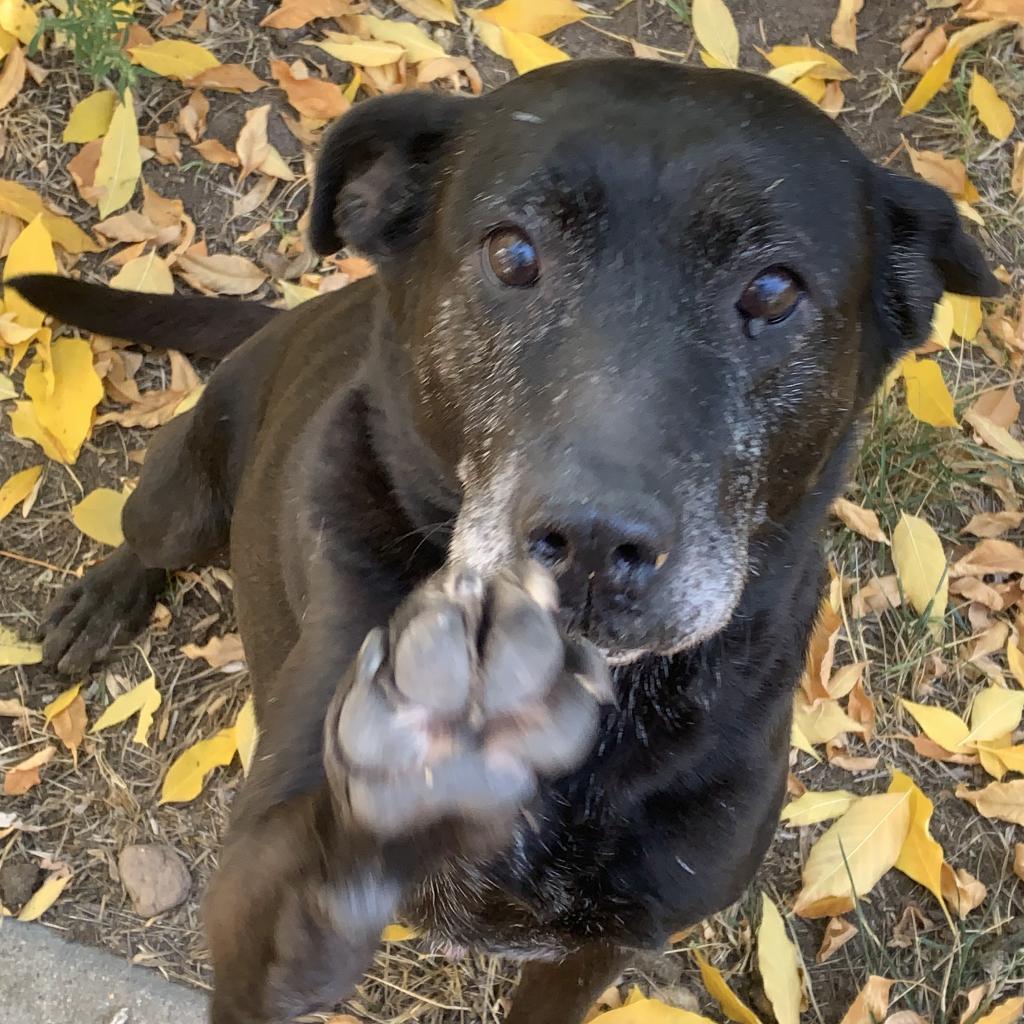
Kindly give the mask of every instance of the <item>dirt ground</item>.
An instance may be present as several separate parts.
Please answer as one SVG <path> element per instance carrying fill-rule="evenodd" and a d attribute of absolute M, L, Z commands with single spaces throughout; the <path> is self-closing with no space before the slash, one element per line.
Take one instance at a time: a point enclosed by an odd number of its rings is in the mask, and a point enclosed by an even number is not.
<path fill-rule="evenodd" d="M 173 755 L 234 719 L 248 692 L 245 671 L 226 674 L 184 657 L 180 648 L 233 630 L 229 576 L 199 567 L 176 576 L 166 604 L 170 616 L 84 683 L 90 708 L 154 671 L 164 698 L 148 749 L 131 742 L 131 730 L 112 730 L 86 742 L 76 766 L 63 752 L 47 769 L 45 785 L 0 803 L 26 826 L 0 840 L 0 901 L 15 912 L 41 877 L 41 859 L 70 864 L 74 882 L 43 920 L 80 941 L 103 945 L 176 979 L 208 987 L 210 974 L 197 903 L 211 870 L 240 773 L 237 766 L 217 771 L 195 802 L 158 806 L 159 785 Z M 896 871 L 888 874 L 851 916 L 861 933 L 823 964 L 814 963 L 825 922 L 788 918 L 802 953 L 813 997 L 806 1019 L 837 1024 L 870 973 L 898 980 L 899 1008 L 918 1011 L 934 1024 L 957 1020 L 965 1007 L 961 993 L 984 982 L 993 998 L 1024 990 L 1024 884 L 1008 868 L 1023 830 L 983 818 L 952 794 L 957 782 L 984 783 L 981 769 L 922 759 L 898 736 L 911 730 L 899 711 L 932 654 L 946 654 L 953 670 L 942 682 L 954 702 L 978 676 L 951 656 L 973 633 L 970 621 L 955 613 L 944 647 L 937 652 L 915 616 L 900 610 L 852 624 L 837 647 L 838 662 L 866 660 L 880 721 L 872 744 L 852 743 L 852 753 L 882 755 L 877 768 L 856 775 L 800 755 L 793 772 L 810 789 L 883 790 L 893 767 L 907 772 L 937 802 L 933 830 L 951 860 L 988 886 L 987 901 L 951 932 L 928 895 Z M 900 121 L 897 115 L 913 79 L 897 72 L 900 41 L 926 16 L 923 2 L 867 0 L 860 16 L 860 53 L 839 55 L 853 73 L 840 122 L 871 156 L 910 173 L 900 142 L 946 150 L 966 160 L 988 225 L 977 232 L 990 257 L 1022 282 L 1024 209 L 1006 193 L 1011 147 L 993 145 L 964 117 L 967 69 L 977 64 L 1024 111 L 1024 72 L 1019 41 L 1007 33 L 989 40 L 961 62 L 949 93 L 921 115 Z M 71 524 L 67 510 L 96 486 L 120 487 L 135 476 L 148 432 L 111 425 L 98 429 L 72 468 L 50 463 L 31 516 L 10 515 L 0 523 L 0 624 L 28 635 L 44 607 L 76 572 L 105 553 Z M 958 532 L 974 512 L 1002 507 L 980 480 L 993 467 L 1021 481 L 1020 467 L 914 421 L 902 406 L 890 401 L 872 414 L 850 496 L 876 509 L 887 531 L 904 511 L 924 510 L 943 537 L 961 544 Z M 735 990 L 766 1019 L 772 1017 L 758 981 L 752 931 L 762 888 L 784 906 L 800 887 L 800 869 L 817 828 L 780 828 L 771 856 L 745 900 L 694 931 L 665 955 L 650 958 L 625 979 L 671 1003 L 721 1016 L 704 991 L 688 952 L 697 947 L 728 973 Z M 388 944 L 349 1010 L 361 1021 L 470 1024 L 502 1020 L 502 1001 L 515 981 L 516 965 L 483 957 L 447 962 L 408 943 Z M 280 187 L 255 214 L 232 219 L 236 172 L 186 158 L 179 167 L 147 164 L 144 179 L 162 195 L 181 197 L 212 252 L 241 252 L 280 277 L 284 266 L 275 244 L 297 225 L 308 199 L 304 180 Z M 51 74 L 0 114 L 5 140 L 0 176 L 29 184 L 85 226 L 96 214 L 82 203 L 64 167 L 76 148 L 59 143 L 69 106 L 93 87 L 63 55 L 40 59 Z M 573 56 L 629 55 L 629 38 L 695 58 L 689 22 L 659 0 L 606 0 L 589 6 L 610 16 L 563 28 L 553 39 Z M 309 56 L 299 33 L 256 28 L 272 5 L 258 0 L 183 0 L 187 22 L 206 7 L 212 28 L 202 41 L 224 61 L 242 62 L 270 82 L 269 58 Z M 146 921 L 135 914 L 119 883 L 115 857 L 127 843 L 168 842 L 184 857 L 193 880 L 192 897 L 178 909 Z M 828 48 L 832 0 L 730 0 L 748 68 L 765 69 L 754 48 L 807 41 Z M 288 109 L 279 91 L 252 95 L 212 93 L 208 137 L 232 147 L 248 108 L 271 101 L 271 140 L 298 169 L 303 146 L 277 116 Z M 837 526 L 826 539 L 837 572 L 859 581 L 893 572 L 887 551 Z M 1011 373 L 974 350 L 942 357 L 958 402 L 1011 379 Z M 34 667 L 0 669 L 0 694 L 37 710 L 66 687 L 68 681 Z M 178 84 L 154 77 L 140 88 L 142 132 L 152 131 L 178 109 L 185 94 Z M 26 734 L 13 719 L 0 718 L 0 766 L 8 767 L 38 747 L 41 721 Z M 459 29 L 449 33 L 447 48 L 471 54 L 490 88 L 515 73 Z M 0 479 L 39 461 L 37 448 L 10 435 L 6 418 L 0 432 Z M 139 377 L 143 388 L 164 386 L 169 370 L 164 355 L 149 355 Z M 171 7 L 170 0 L 147 0 L 140 21 L 151 28 Z M 252 243 L 238 239 L 269 219 L 275 230 Z M 347 65 L 323 58 L 340 83 L 351 78 Z M 389 18 L 402 13 L 384 1 L 374 5 Z M 278 298 L 270 284 L 255 297 Z"/>

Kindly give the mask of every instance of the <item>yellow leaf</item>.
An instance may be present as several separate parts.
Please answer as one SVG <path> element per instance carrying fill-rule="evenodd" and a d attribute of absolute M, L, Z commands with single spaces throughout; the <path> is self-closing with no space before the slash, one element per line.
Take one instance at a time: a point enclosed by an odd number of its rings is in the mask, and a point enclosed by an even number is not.
<path fill-rule="evenodd" d="M 430 21 L 458 24 L 454 0 L 396 0 L 397 4 L 405 10 L 418 18 Z"/>
<path fill-rule="evenodd" d="M 182 40 L 160 40 L 152 44 L 128 48 L 133 61 L 158 75 L 176 79 L 184 82 L 197 76 L 205 70 L 218 66 L 220 62 L 209 50 L 195 43 Z"/>
<path fill-rule="evenodd" d="M 4 374 L 0 374 L 0 401 L 16 398 L 17 392 L 13 383 L 10 377 Z"/>
<path fill-rule="evenodd" d="M 502 45 L 517 71 L 521 74 L 552 64 L 570 60 L 569 55 L 538 37 L 533 35 L 502 28 L 501 33 Z"/>
<path fill-rule="evenodd" d="M 853 908 L 855 898 L 869 892 L 883 875 L 894 866 L 901 852 L 910 825 L 910 802 L 908 793 L 870 795 L 859 800 L 828 829 L 811 850 L 803 869 L 803 886 L 794 905 L 794 912 L 805 917 L 833 916 Z"/>
<path fill-rule="evenodd" d="M 28 45 L 34 37 L 38 28 L 38 17 L 33 8 L 24 0 L 0 0 L 0 29 L 14 36 L 22 43 Z"/>
<path fill-rule="evenodd" d="M 352 79 L 343 91 L 343 95 L 346 101 L 350 104 L 354 102 L 362 83 L 362 74 L 359 68 L 355 68 Z"/>
<path fill-rule="evenodd" d="M 993 34 L 1011 26 L 1011 21 L 1005 20 L 993 19 L 979 22 L 966 28 L 957 31 L 949 38 L 949 43 L 957 47 L 962 51 Z"/>
<path fill-rule="evenodd" d="M 941 878 L 944 855 L 942 848 L 930 833 L 930 823 L 934 809 L 933 804 L 908 776 L 900 771 L 894 771 L 888 793 L 909 793 L 910 807 L 910 820 L 906 838 L 894 866 L 916 882 L 929 890 L 944 907 Z"/>
<path fill-rule="evenodd" d="M 1016 1024 L 1024 1012 L 1024 997 L 1013 997 L 1002 1002 L 987 1014 L 978 1020 L 975 1024 Z"/>
<path fill-rule="evenodd" d="M 802 61 L 813 61 L 816 66 L 807 73 L 806 77 L 839 81 L 851 80 L 854 76 L 836 58 L 822 50 L 808 46 L 777 45 L 766 51 L 758 51 L 776 68 Z"/>
<path fill-rule="evenodd" d="M 1006 654 L 1008 665 L 1019 686 L 1024 687 L 1024 654 L 1017 645 L 1012 634 L 1007 641 Z"/>
<path fill-rule="evenodd" d="M 80 683 L 64 691 L 56 698 L 45 706 L 43 710 L 44 718 L 48 722 L 65 710 L 71 705 L 78 695 L 83 684 Z"/>
<path fill-rule="evenodd" d="M 970 341 L 974 339 L 982 325 L 983 317 L 980 298 L 976 296 L 966 296 L 953 293 L 947 293 L 943 296 L 950 304 L 953 310 L 953 331 L 965 340 Z"/>
<path fill-rule="evenodd" d="M 24 501 L 32 492 L 42 473 L 43 465 L 37 465 L 14 474 L 0 486 L 0 520 L 6 517 L 18 503 Z"/>
<path fill-rule="evenodd" d="M 814 748 L 810 741 L 803 733 L 794 717 L 791 727 L 791 737 L 790 744 L 791 746 L 808 754 L 817 761 L 821 761 L 821 757 Z"/>
<path fill-rule="evenodd" d="M 698 41 L 711 57 L 725 66 L 733 68 L 738 67 L 739 50 L 739 38 L 732 15 L 723 0 L 693 0 L 691 12 L 694 33 Z"/>
<path fill-rule="evenodd" d="M 318 296 L 319 292 L 313 288 L 282 280 L 277 283 L 282 292 L 286 309 L 291 309 Z"/>
<path fill-rule="evenodd" d="M 926 736 L 945 750 L 951 752 L 958 750 L 966 739 L 970 730 L 960 717 L 948 710 L 943 708 L 916 703 L 901 698 L 901 705 L 915 720 L 924 732 Z"/>
<path fill-rule="evenodd" d="M 77 103 L 71 112 L 63 134 L 63 143 L 87 143 L 102 137 L 108 132 L 117 102 L 117 94 L 109 90 L 102 90 L 94 93 Z"/>
<path fill-rule="evenodd" d="M 474 11 L 478 19 L 515 32 L 538 36 L 544 36 L 586 17 L 586 13 L 571 0 L 505 0 L 495 6 Z"/>
<path fill-rule="evenodd" d="M 946 49 L 921 78 L 902 106 L 900 116 L 905 116 L 921 111 L 948 81 L 954 64 L 960 52 L 960 48 L 951 41 Z"/>
<path fill-rule="evenodd" d="M 727 1018 L 739 1024 L 762 1024 L 756 1014 L 745 1005 L 731 989 L 721 972 L 707 961 L 703 955 L 695 951 L 694 956 L 699 968 L 704 986 Z"/>
<path fill-rule="evenodd" d="M 395 22 L 369 15 L 362 15 L 359 24 L 367 30 L 373 39 L 397 44 L 402 46 L 410 63 L 417 63 L 445 56 L 445 50 L 430 38 L 423 29 L 411 22 Z"/>
<path fill-rule="evenodd" d="M 1014 116 L 1008 104 L 1000 97 L 995 88 L 986 78 L 975 70 L 972 74 L 972 80 L 968 95 L 969 101 L 978 113 L 979 118 L 991 135 L 1001 141 L 1009 137 L 1016 125 Z"/>
<path fill-rule="evenodd" d="M 838 10 L 831 26 L 831 38 L 835 46 L 857 53 L 857 15 L 863 8 L 865 0 L 839 0 Z"/>
<path fill-rule="evenodd" d="M 11 246 L 4 268 L 3 277 L 5 281 L 23 274 L 48 273 L 57 274 L 57 264 L 52 245 L 52 239 L 44 224 L 42 214 L 37 214 L 19 234 Z M 36 329 L 42 326 L 46 314 L 33 306 L 12 288 L 6 288 L 4 294 L 5 311 L 14 313 L 17 322 L 23 326 Z"/>
<path fill-rule="evenodd" d="M 51 354 L 55 385 L 51 392 L 47 385 L 44 365 L 38 357 L 25 374 L 24 391 L 31 400 L 31 411 L 36 425 L 46 432 L 58 454 L 53 457 L 68 464 L 74 463 L 91 429 L 94 409 L 104 395 L 103 385 L 93 366 L 93 353 L 88 343 L 81 339 L 63 338 L 53 344 Z M 12 413 L 12 426 L 16 417 Z"/>
<path fill-rule="evenodd" d="M 1019 726 L 1024 708 L 1024 690 L 1009 690 L 1003 687 L 994 686 L 982 690 L 975 698 L 972 706 L 970 720 L 970 731 L 962 742 L 964 746 L 985 742 L 991 742 L 1013 733 Z"/>
<path fill-rule="evenodd" d="M 110 282 L 111 287 L 127 290 L 157 294 L 173 294 L 175 290 L 172 274 L 166 261 L 154 251 L 127 261 Z"/>
<path fill-rule="evenodd" d="M 71 509 L 72 521 L 83 534 L 101 543 L 116 547 L 123 543 L 124 539 L 121 524 L 121 515 L 128 495 L 108 488 L 97 488 Z"/>
<path fill-rule="evenodd" d="M 388 942 L 401 942 L 411 940 L 417 938 L 420 933 L 416 929 L 400 924 L 390 924 L 385 927 L 381 934 L 381 941 Z"/>
<path fill-rule="evenodd" d="M 31 922 L 40 918 L 58 899 L 71 880 L 72 876 L 70 872 L 63 871 L 54 873 L 48 878 L 24 905 L 16 918 L 22 922 Z"/>
<path fill-rule="evenodd" d="M 1007 821 L 1024 826 L 1024 780 L 1015 780 L 1007 783 L 995 782 L 980 790 L 971 791 L 963 784 L 957 787 L 955 793 L 957 797 L 973 804 L 985 818 Z"/>
<path fill-rule="evenodd" d="M 242 767 L 243 775 L 248 776 L 250 771 L 257 747 L 259 732 L 256 720 L 253 699 L 250 695 L 244 703 L 237 716 L 234 726 L 236 743 Z"/>
<path fill-rule="evenodd" d="M 134 193 L 141 173 L 141 161 L 138 132 L 133 98 L 131 91 L 126 91 L 123 102 L 115 107 L 108 132 L 103 139 L 93 182 L 99 194 L 98 210 L 102 219 L 129 203 Z"/>
<path fill-rule="evenodd" d="M 864 727 L 847 714 L 835 700 L 818 700 L 812 705 L 808 705 L 805 697 L 798 693 L 794 707 L 794 720 L 803 736 L 812 744 L 818 745 L 830 742 L 841 733 L 863 733 Z"/>
<path fill-rule="evenodd" d="M 589 1024 L 715 1024 L 707 1018 L 689 1011 L 671 1007 L 655 999 L 641 998 L 633 1001 L 628 1001 L 626 1005 L 599 1015 L 591 1020 Z"/>
<path fill-rule="evenodd" d="M 817 69 L 821 69 L 826 66 L 819 60 L 806 60 L 778 66 L 772 69 L 766 76 L 773 80 L 791 85 L 804 76 Z"/>
<path fill-rule="evenodd" d="M 859 797 L 845 790 L 813 792 L 808 791 L 785 806 L 780 819 L 794 826 L 803 826 L 817 823 L 842 816 Z"/>
<path fill-rule="evenodd" d="M 900 365 L 906 389 L 907 406 L 912 415 L 920 421 L 935 427 L 955 427 L 960 426 L 954 414 L 953 399 L 944 381 L 938 363 L 929 359 L 918 359 L 909 354 Z"/>
<path fill-rule="evenodd" d="M 904 513 L 893 532 L 892 543 L 892 557 L 903 592 L 919 615 L 927 612 L 931 620 L 940 623 L 946 611 L 948 596 L 948 580 L 946 560 L 940 539 L 928 523 L 918 517 Z"/>
<path fill-rule="evenodd" d="M 890 993 L 894 981 L 870 974 L 867 982 L 843 1018 L 840 1024 L 880 1024 L 886 1017 L 889 1005 Z"/>
<path fill-rule="evenodd" d="M 944 294 L 934 308 L 929 340 L 934 343 L 948 349 L 950 346 L 954 324 L 954 310 L 948 295 Z"/>
<path fill-rule="evenodd" d="M 152 724 L 154 714 L 161 704 L 162 698 L 156 686 L 155 676 L 151 674 L 148 678 L 114 700 L 93 725 L 91 732 L 96 733 L 125 721 L 134 715 L 139 715 L 134 741 L 143 746 L 148 746 L 147 736 Z"/>
<path fill-rule="evenodd" d="M 40 644 L 19 640 L 17 636 L 13 631 L 0 627 L 0 666 L 30 665 L 39 664 L 42 660 L 42 648 Z"/>
<path fill-rule="evenodd" d="M 394 64 L 404 56 L 404 49 L 397 44 L 372 40 L 364 40 L 356 36 L 327 30 L 325 40 L 315 41 L 308 41 L 308 45 L 315 45 L 337 59 L 343 61 L 364 67 L 380 67 Z"/>
<path fill-rule="evenodd" d="M 757 957 L 765 992 L 778 1024 L 799 1024 L 800 1009 L 802 994 L 799 970 L 799 960 L 794 946 L 787 933 L 783 919 L 774 903 L 766 894 L 762 892 L 762 918 L 757 935 Z"/>
<path fill-rule="evenodd" d="M 807 75 L 792 83 L 792 88 L 813 103 L 818 104 L 824 97 L 827 90 L 827 81 Z"/>
<path fill-rule="evenodd" d="M 163 783 L 160 804 L 190 802 L 201 793 L 206 777 L 214 768 L 230 764 L 238 750 L 234 728 L 226 728 L 207 739 L 200 741 L 187 749 L 171 764 Z"/>

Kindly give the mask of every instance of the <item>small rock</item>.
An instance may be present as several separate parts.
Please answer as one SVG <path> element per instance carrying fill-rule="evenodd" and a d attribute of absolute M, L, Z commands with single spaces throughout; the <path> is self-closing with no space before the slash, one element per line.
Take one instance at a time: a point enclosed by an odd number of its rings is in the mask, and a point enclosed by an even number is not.
<path fill-rule="evenodd" d="M 143 917 L 148 918 L 172 909 L 182 903 L 189 894 L 192 883 L 189 873 L 181 857 L 172 847 L 162 844 L 130 845 L 121 851 L 118 858 L 118 867 L 122 882 L 133 904 L 136 913 Z"/>
<path fill-rule="evenodd" d="M 13 913 L 19 910 L 28 900 L 38 886 L 42 872 L 38 865 L 32 862 L 13 862 L 4 864 L 0 871 L 0 903 Z"/>

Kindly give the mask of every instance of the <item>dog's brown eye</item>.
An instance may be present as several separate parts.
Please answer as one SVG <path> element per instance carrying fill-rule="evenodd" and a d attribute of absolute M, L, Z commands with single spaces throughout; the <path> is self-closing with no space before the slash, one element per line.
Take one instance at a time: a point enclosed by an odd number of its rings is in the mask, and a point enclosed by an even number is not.
<path fill-rule="evenodd" d="M 772 324 L 780 322 L 790 315 L 798 304 L 803 292 L 802 284 L 795 274 L 783 267 L 772 267 L 760 274 L 749 283 L 736 306 L 747 321 L 750 328 L 755 328 L 755 324 Z"/>
<path fill-rule="evenodd" d="M 539 262 L 535 247 L 527 234 L 517 228 L 505 227 L 493 231 L 485 240 L 485 252 L 490 269 L 502 284 L 513 287 L 529 287 L 537 282 L 540 271 Z"/>

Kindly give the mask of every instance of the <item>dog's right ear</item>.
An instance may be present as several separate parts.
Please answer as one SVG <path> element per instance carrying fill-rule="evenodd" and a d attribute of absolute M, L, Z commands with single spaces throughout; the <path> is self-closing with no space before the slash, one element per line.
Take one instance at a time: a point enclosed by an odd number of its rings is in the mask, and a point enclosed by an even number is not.
<path fill-rule="evenodd" d="M 440 176 L 441 157 L 471 100 L 424 92 L 376 98 L 360 103 L 333 126 L 324 141 L 318 161 L 309 237 L 316 253 L 327 256 L 347 244 L 378 260 L 400 251 L 415 239 Z"/>

